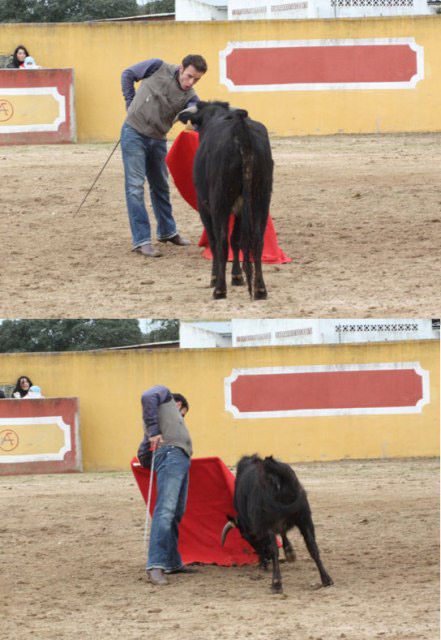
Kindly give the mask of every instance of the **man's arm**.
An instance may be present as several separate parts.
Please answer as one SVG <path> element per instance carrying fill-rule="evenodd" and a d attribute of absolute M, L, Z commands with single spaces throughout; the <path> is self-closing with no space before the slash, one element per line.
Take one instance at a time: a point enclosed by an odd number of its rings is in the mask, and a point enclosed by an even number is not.
<path fill-rule="evenodd" d="M 200 99 L 196 94 L 186 103 L 185 108 L 190 108 L 188 107 L 195 106 L 199 101 L 200 103 Z"/>
<path fill-rule="evenodd" d="M 160 435 L 158 416 L 158 409 L 160 405 L 169 401 L 172 399 L 172 394 L 167 387 L 160 385 L 156 385 L 144 393 L 141 398 L 143 417 L 143 421 L 147 428 L 147 433 L 149 438 Z"/>
<path fill-rule="evenodd" d="M 124 70 L 121 75 L 121 86 L 126 105 L 126 110 L 129 107 L 135 95 L 134 83 L 139 81 L 151 75 L 156 72 L 163 62 L 161 59 L 149 59 L 131 66 Z"/>

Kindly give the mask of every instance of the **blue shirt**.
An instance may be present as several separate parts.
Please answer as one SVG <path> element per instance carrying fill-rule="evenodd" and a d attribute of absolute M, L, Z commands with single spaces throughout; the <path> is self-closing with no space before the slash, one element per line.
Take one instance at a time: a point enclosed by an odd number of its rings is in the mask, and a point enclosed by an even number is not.
<path fill-rule="evenodd" d="M 152 437 L 159 434 L 158 408 L 161 404 L 169 402 L 172 398 L 172 395 L 169 389 L 162 385 L 156 385 L 143 393 L 141 399 L 143 420 L 148 432 L 148 436 Z"/>

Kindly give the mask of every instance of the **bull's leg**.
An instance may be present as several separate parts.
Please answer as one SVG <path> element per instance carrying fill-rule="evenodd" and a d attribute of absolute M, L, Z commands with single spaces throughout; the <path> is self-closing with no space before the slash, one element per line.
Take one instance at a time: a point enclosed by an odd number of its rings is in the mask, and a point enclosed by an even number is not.
<path fill-rule="evenodd" d="M 299 528 L 304 539 L 310 555 L 315 562 L 320 574 L 321 580 L 323 586 L 329 586 L 333 584 L 333 581 L 325 569 L 321 561 L 318 547 L 315 538 L 314 526 L 311 518 L 309 516 L 299 527 Z"/>
<path fill-rule="evenodd" d="M 272 578 L 272 586 L 271 588 L 273 593 L 282 593 L 282 582 L 280 568 L 279 559 L 279 555 L 277 542 L 275 534 L 271 532 L 270 535 L 271 542 L 270 544 L 272 564 L 273 569 Z"/>
<path fill-rule="evenodd" d="M 235 216 L 233 230 L 231 236 L 231 245 L 233 253 L 232 280 L 232 285 L 244 285 L 244 280 L 240 264 L 239 257 L 240 242 L 241 224 L 241 219 L 239 215 Z"/>
<path fill-rule="evenodd" d="M 281 533 L 282 541 L 285 557 L 288 562 L 294 562 L 296 559 L 296 554 L 290 542 L 287 537 L 286 532 Z"/>
<path fill-rule="evenodd" d="M 216 239 L 217 261 L 217 268 L 216 281 L 214 286 L 213 297 L 217 299 L 227 298 L 226 277 L 225 275 L 228 256 L 228 230 L 229 210 L 224 214 L 218 210 L 213 221 L 214 227 L 214 232 Z"/>
<path fill-rule="evenodd" d="M 253 242 L 253 253 L 255 262 L 254 267 L 255 272 L 253 296 L 255 300 L 263 299 L 267 299 L 267 292 L 263 277 L 261 259 L 263 250 L 264 234 L 266 226 L 266 218 L 262 225 L 258 225 L 258 218 L 255 222 Z"/>
<path fill-rule="evenodd" d="M 212 255 L 212 265 L 211 274 L 210 287 L 214 287 L 216 282 L 218 269 L 218 259 L 217 255 L 215 237 L 211 217 L 208 208 L 205 207 L 204 203 L 198 200 L 198 206 L 200 214 L 201 219 L 206 232 L 210 248 Z"/>

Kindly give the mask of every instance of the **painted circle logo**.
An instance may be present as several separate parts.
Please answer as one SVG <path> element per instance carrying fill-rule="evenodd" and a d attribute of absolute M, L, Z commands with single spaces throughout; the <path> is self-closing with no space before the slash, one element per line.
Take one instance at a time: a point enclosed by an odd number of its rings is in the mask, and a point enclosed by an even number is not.
<path fill-rule="evenodd" d="M 5 429 L 7 430 L 0 431 L 0 450 L 6 452 L 10 452 L 17 448 L 18 444 L 19 444 L 19 440 L 18 436 L 16 432 L 10 429 Z"/>
<path fill-rule="evenodd" d="M 0 98 L 0 122 L 5 122 L 11 119 L 13 115 L 14 111 L 13 105 L 8 100 Z"/>

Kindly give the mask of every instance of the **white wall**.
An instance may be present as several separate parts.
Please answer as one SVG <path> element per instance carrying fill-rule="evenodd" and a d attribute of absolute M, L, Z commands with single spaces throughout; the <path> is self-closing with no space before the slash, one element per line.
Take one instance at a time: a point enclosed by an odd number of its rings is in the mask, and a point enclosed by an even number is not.
<path fill-rule="evenodd" d="M 363 3 L 359 0 L 296 0 L 287 2 L 282 0 L 273 1 L 263 0 L 228 0 L 228 20 L 285 19 L 328 18 L 413 15 L 426 15 L 434 13 L 427 4 L 427 0 L 363 0 Z"/>
<path fill-rule="evenodd" d="M 232 343 L 231 334 L 227 335 L 223 332 L 221 333 L 214 330 L 216 323 L 213 323 L 213 330 L 199 326 L 197 324 L 188 322 L 180 321 L 180 348 L 204 348 L 227 347 L 231 347 Z M 208 325 L 211 323 L 205 323 Z"/>
<path fill-rule="evenodd" d="M 175 0 L 175 21 L 197 21 L 224 20 L 228 20 L 228 13 L 226 7 L 228 0 L 225 0 L 225 7 L 224 9 L 196 0 Z"/>
<path fill-rule="evenodd" d="M 233 346 L 254 346 L 337 343 L 427 339 L 439 339 L 439 332 L 432 329 L 432 319 L 346 319 L 278 319 L 256 320 L 236 319 L 232 320 L 232 330 Z"/>
<path fill-rule="evenodd" d="M 431 319 L 322 319 L 277 318 L 279 319 L 234 319 L 229 322 L 180 322 L 180 348 L 244 347 L 352 343 L 384 341 L 433 339 L 439 340 L 439 330 L 433 330 Z"/>

